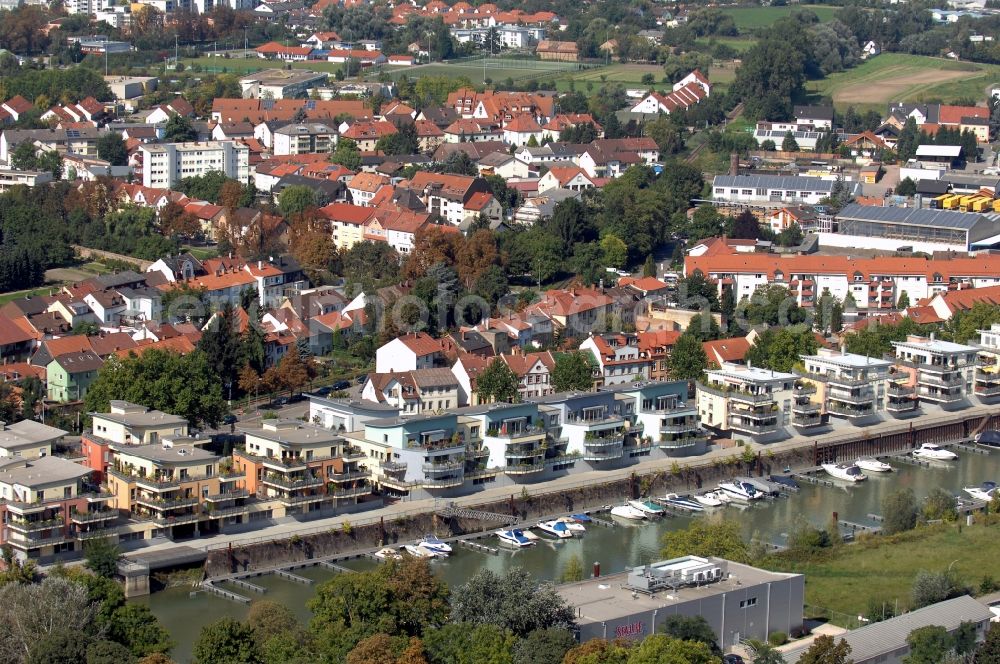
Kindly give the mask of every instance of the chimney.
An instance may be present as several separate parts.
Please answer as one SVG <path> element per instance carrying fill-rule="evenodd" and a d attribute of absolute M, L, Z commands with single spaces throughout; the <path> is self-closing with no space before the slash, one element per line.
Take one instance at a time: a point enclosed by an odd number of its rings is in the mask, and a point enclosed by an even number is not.
<path fill-rule="evenodd" d="M 732 152 L 730 156 L 730 176 L 737 176 L 739 173 L 739 158 L 738 153 Z"/>

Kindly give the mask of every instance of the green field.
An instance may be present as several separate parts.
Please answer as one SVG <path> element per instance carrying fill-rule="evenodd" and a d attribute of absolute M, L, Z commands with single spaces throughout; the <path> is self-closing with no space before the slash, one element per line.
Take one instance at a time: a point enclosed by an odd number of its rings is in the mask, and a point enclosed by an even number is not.
<path fill-rule="evenodd" d="M 721 8 L 722 13 L 732 15 L 737 27 L 741 32 L 771 25 L 779 19 L 790 16 L 792 12 L 802 9 L 808 9 L 814 12 L 822 22 L 832 20 L 838 8 L 829 6 L 817 5 L 788 5 L 790 6 L 767 7 L 741 7 Z"/>
<path fill-rule="evenodd" d="M 885 53 L 852 69 L 832 74 L 826 78 L 808 83 L 809 91 L 822 97 L 831 97 L 838 108 L 853 105 L 859 108 L 874 108 L 882 111 L 888 101 L 954 101 L 965 97 L 980 101 L 985 99 L 986 89 L 1000 82 L 1000 65 L 992 65 L 962 62 L 942 58 L 892 53 Z"/>
<path fill-rule="evenodd" d="M 47 295 L 61 287 L 57 284 L 32 289 L 9 292 L 0 294 L 0 306 L 13 300 L 21 298 L 27 298 L 42 295 Z"/>
<path fill-rule="evenodd" d="M 732 37 L 716 36 L 705 38 L 699 38 L 694 41 L 699 47 L 707 52 L 713 43 L 725 44 L 739 53 L 743 53 L 749 50 L 757 42 L 753 38 L 746 36 Z"/>
<path fill-rule="evenodd" d="M 518 80 L 559 77 L 577 72 L 584 66 L 579 63 L 508 58 L 487 58 L 484 66 L 484 59 L 473 59 L 456 62 L 436 63 L 396 70 L 400 73 L 413 77 L 428 76 L 438 76 L 467 77 L 470 81 L 482 83 L 484 77 L 496 81 L 502 81 L 508 78 Z"/>
<path fill-rule="evenodd" d="M 866 613 L 869 597 L 894 604 L 897 600 L 900 610 L 909 608 L 911 587 L 916 573 L 921 570 L 939 572 L 946 570 L 950 564 L 961 583 L 977 588 L 985 575 L 1000 579 L 1000 557 L 982 554 L 993 549 L 1000 533 L 1000 527 L 978 525 L 970 527 L 962 527 L 953 524 L 913 531 L 886 541 L 876 538 L 869 542 L 845 546 L 826 560 L 781 566 L 781 570 L 802 573 L 806 575 L 806 604 L 827 610 L 825 617 L 842 626 L 856 626 L 856 616 Z"/>
<path fill-rule="evenodd" d="M 284 63 L 266 60 L 255 57 L 245 59 L 241 58 L 199 57 L 197 58 L 181 58 L 181 62 L 188 70 L 193 65 L 197 65 L 202 71 L 210 73 L 226 73 L 245 74 L 264 70 L 284 67 Z M 333 73 L 341 68 L 343 64 L 319 61 L 293 62 L 291 68 Z"/>

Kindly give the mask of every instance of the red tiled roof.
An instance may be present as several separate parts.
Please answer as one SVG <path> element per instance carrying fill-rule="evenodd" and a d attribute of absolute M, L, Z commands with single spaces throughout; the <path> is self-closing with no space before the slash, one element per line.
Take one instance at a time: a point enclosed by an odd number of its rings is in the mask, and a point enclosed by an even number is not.
<path fill-rule="evenodd" d="M 989 119 L 990 115 L 990 109 L 986 107 L 974 106 L 965 106 L 941 105 L 939 112 L 939 124 L 954 125 L 962 124 L 962 119 L 969 117 L 984 119 Z"/>
<path fill-rule="evenodd" d="M 319 214 L 332 221 L 362 225 L 369 219 L 374 212 L 374 208 L 369 207 L 357 206 L 346 203 L 333 203 L 318 209 Z"/>
<path fill-rule="evenodd" d="M 750 347 L 749 341 L 744 337 L 735 337 L 703 342 L 703 348 L 710 362 L 739 362 L 743 360 Z"/>
<path fill-rule="evenodd" d="M 429 335 L 423 332 L 420 332 L 401 336 L 396 338 L 412 352 L 419 357 L 443 352 L 444 348 L 441 340 L 435 339 Z"/>
<path fill-rule="evenodd" d="M 534 117 L 526 113 L 514 117 L 504 124 L 504 130 L 519 133 L 536 133 L 543 130 Z"/>
<path fill-rule="evenodd" d="M 486 208 L 493 199 L 492 194 L 484 192 L 476 192 L 469 197 L 465 204 L 465 209 L 480 211 Z"/>
<path fill-rule="evenodd" d="M 262 54 L 276 54 L 299 55 L 305 56 L 310 54 L 313 49 L 311 46 L 286 46 L 274 41 L 263 44 L 255 49 L 256 52 Z"/>

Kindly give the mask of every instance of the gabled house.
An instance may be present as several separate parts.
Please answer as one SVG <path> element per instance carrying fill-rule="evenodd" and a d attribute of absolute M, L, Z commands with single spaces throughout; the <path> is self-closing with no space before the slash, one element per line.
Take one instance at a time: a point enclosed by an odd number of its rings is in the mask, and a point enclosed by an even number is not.
<path fill-rule="evenodd" d="M 595 187 L 594 181 L 582 168 L 574 166 L 563 167 L 553 166 L 538 180 L 538 193 L 541 194 L 547 191 L 560 188 L 572 191 L 581 191 Z"/>
<path fill-rule="evenodd" d="M 441 367 L 446 365 L 448 354 L 454 353 L 453 344 L 443 339 L 436 339 L 423 332 L 401 335 L 376 350 L 376 373 L 387 373 Z"/>
<path fill-rule="evenodd" d="M 361 397 L 365 400 L 393 406 L 399 409 L 401 414 L 418 414 L 445 411 L 459 406 L 459 381 L 449 368 L 428 368 L 394 373 L 375 373 L 369 374 L 362 388 Z"/>

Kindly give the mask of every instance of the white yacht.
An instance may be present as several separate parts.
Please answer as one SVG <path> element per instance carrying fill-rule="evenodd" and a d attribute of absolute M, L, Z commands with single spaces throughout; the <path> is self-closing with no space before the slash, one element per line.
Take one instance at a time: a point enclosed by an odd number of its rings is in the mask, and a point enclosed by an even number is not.
<path fill-rule="evenodd" d="M 727 497 L 724 501 L 725 496 L 719 492 L 711 491 L 703 494 L 695 494 L 694 499 L 700 504 L 705 507 L 719 507 L 729 502 Z"/>
<path fill-rule="evenodd" d="M 704 509 L 702 505 L 692 498 L 682 497 L 675 493 L 669 493 L 664 496 L 663 500 L 673 507 L 692 512 L 700 512 Z"/>
<path fill-rule="evenodd" d="M 375 557 L 381 560 L 398 560 L 402 558 L 402 555 L 396 550 L 390 547 L 386 547 L 381 549 L 373 554 Z"/>
<path fill-rule="evenodd" d="M 446 557 L 447 554 L 436 552 L 419 545 L 412 545 L 408 544 L 403 547 L 408 554 L 417 558 L 424 558 L 426 559 L 442 557 Z"/>
<path fill-rule="evenodd" d="M 451 554 L 453 550 L 450 545 L 433 535 L 430 534 L 425 536 L 423 540 L 418 543 L 418 546 L 421 546 L 433 552 L 445 555 Z"/>
<path fill-rule="evenodd" d="M 997 490 L 997 483 L 990 481 L 982 483 L 979 487 L 966 487 L 962 490 L 974 499 L 989 502 L 991 502 Z"/>
<path fill-rule="evenodd" d="M 875 458 L 860 458 L 856 460 L 855 465 L 863 471 L 878 473 L 892 472 L 892 467 L 887 463 L 880 461 Z"/>
<path fill-rule="evenodd" d="M 646 517 L 646 513 L 628 504 L 613 507 L 610 511 L 611 515 L 631 520 L 644 520 Z"/>
<path fill-rule="evenodd" d="M 519 548 L 523 548 L 534 545 L 535 541 L 526 537 L 524 532 L 520 529 L 512 529 L 508 530 L 499 530 L 495 532 L 501 542 Z"/>
<path fill-rule="evenodd" d="M 936 444 L 930 443 L 924 443 L 912 452 L 912 456 L 919 459 L 943 461 L 950 461 L 958 458 L 957 454 Z"/>
<path fill-rule="evenodd" d="M 863 474 L 858 465 L 845 463 L 843 464 L 822 464 L 823 470 L 836 479 L 851 482 L 859 482 L 867 479 L 867 476 Z"/>
<path fill-rule="evenodd" d="M 734 480 L 726 482 L 722 482 L 718 485 L 718 489 L 726 494 L 730 498 L 742 502 L 761 499 L 764 496 L 751 484 Z"/>
<path fill-rule="evenodd" d="M 566 523 L 558 520 L 554 520 L 552 521 L 545 521 L 537 523 L 537 527 L 544 532 L 561 539 L 573 538 L 573 533 Z"/>
<path fill-rule="evenodd" d="M 581 523 L 572 517 L 562 517 L 556 520 L 566 525 L 569 530 L 575 532 L 586 532 L 586 527 Z"/>

